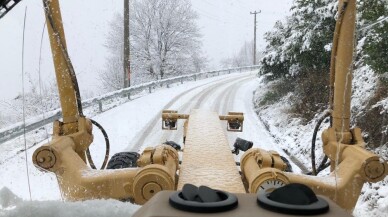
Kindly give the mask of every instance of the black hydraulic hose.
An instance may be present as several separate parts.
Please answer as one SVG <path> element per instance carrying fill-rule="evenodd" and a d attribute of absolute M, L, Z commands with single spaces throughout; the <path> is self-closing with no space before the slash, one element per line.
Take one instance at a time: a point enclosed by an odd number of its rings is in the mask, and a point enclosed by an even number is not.
<path fill-rule="evenodd" d="M 325 155 L 322 161 L 321 162 L 321 163 L 317 169 L 317 173 L 318 175 L 321 171 L 325 169 L 329 166 L 330 166 L 330 162 L 327 162 L 328 159 L 329 158 Z"/>
<path fill-rule="evenodd" d="M 317 123 L 315 127 L 312 139 L 311 148 L 311 155 L 312 171 L 312 175 L 318 175 L 316 165 L 315 159 L 316 161 L 315 152 L 315 146 L 317 134 L 322 123 L 325 119 L 331 115 L 331 110 L 330 112 L 329 110 L 325 112 L 322 117 L 319 118 Z M 327 159 L 326 155 L 319 167 L 320 168 L 322 168 L 322 164 L 323 164 L 327 163 L 323 161 L 327 161 Z"/>
<path fill-rule="evenodd" d="M 55 36 L 61 49 L 62 55 L 63 55 L 69 70 L 69 74 L 71 78 L 75 92 L 78 112 L 80 117 L 84 117 L 83 113 L 82 104 L 78 83 L 75 72 L 68 53 L 66 48 L 65 47 L 62 39 L 60 36 L 59 32 L 56 27 L 53 19 L 51 9 L 47 4 L 47 0 L 43 0 L 43 4 L 45 9 L 47 12 L 47 17 L 50 25 L 53 30 Z"/>
<path fill-rule="evenodd" d="M 106 150 L 104 160 L 102 165 L 100 169 L 105 169 L 109 158 L 110 146 L 110 144 L 108 136 L 106 132 L 102 126 L 97 122 L 91 119 L 90 120 L 92 123 L 94 125 L 99 128 L 99 129 L 102 133 L 104 137 L 106 146 Z M 91 168 L 94 169 L 96 169 L 96 167 L 91 156 L 89 148 L 86 151 L 86 155 Z"/>

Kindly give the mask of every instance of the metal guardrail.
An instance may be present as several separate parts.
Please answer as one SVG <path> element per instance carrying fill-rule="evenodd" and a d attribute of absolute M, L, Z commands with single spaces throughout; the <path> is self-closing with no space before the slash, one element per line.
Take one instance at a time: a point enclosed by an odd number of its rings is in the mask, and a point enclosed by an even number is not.
<path fill-rule="evenodd" d="M 154 88 L 159 87 L 169 87 L 169 85 L 176 83 L 182 83 L 186 81 L 194 81 L 198 80 L 212 76 L 212 77 L 227 74 L 239 72 L 250 71 L 254 70 L 259 68 L 259 66 L 248 66 L 246 67 L 242 67 L 212 71 L 179 76 L 171 78 L 155 81 L 150 82 L 138 85 L 115 91 L 90 99 L 83 101 L 82 105 L 84 109 L 87 108 L 98 105 L 98 109 L 100 113 L 104 111 L 103 106 L 104 102 L 114 99 L 127 97 L 128 98 L 137 93 L 147 90 L 150 94 Z M 62 118 L 62 114 L 61 111 L 58 111 L 53 114 L 47 116 L 46 118 L 25 125 L 22 123 L 20 123 L 10 129 L 0 130 L 0 144 L 15 138 L 29 132 L 44 126 L 58 119 Z"/>

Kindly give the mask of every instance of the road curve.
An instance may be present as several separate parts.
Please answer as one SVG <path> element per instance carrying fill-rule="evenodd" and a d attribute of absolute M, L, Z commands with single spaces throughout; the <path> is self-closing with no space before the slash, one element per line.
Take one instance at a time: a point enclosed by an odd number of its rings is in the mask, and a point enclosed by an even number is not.
<path fill-rule="evenodd" d="M 276 144 L 256 115 L 252 105 L 253 92 L 259 84 L 254 72 L 250 73 L 232 74 L 189 83 L 161 90 L 134 100 L 100 114 L 93 118 L 103 126 L 108 133 L 111 143 L 111 156 L 118 152 L 131 150 L 141 152 L 145 147 L 158 145 L 167 140 L 174 140 L 182 145 L 183 121 L 178 122 L 178 131 L 161 131 L 161 112 L 164 108 L 177 110 L 181 113 L 189 113 L 193 109 L 209 109 L 225 115 L 228 111 L 243 112 L 245 117 L 244 124 L 244 131 L 240 133 L 227 133 L 229 144 L 232 146 L 237 136 L 254 142 L 254 147 L 277 151 L 282 155 L 287 156 Z M 0 188 L 7 187 L 19 196 L 25 199 L 29 199 L 27 180 L 25 176 L 25 155 L 19 154 L 5 162 L 0 169 L 0 174 L 7 178 L 0 179 Z M 29 170 L 29 175 L 32 188 L 32 200 L 57 200 L 61 198 L 55 175 L 39 171 L 32 165 L 31 156 L 34 150 L 30 149 L 27 158 Z M 94 160 L 97 166 L 100 166 L 105 152 L 104 138 L 98 130 L 94 129 L 94 141 L 90 148 Z M 236 156 L 237 162 L 240 156 Z"/>

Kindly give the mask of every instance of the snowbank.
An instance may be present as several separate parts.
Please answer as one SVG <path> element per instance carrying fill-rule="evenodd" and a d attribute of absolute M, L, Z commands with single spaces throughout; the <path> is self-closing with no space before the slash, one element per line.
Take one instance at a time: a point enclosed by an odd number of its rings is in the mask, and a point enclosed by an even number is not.
<path fill-rule="evenodd" d="M 61 217 L 91 217 L 89 216 L 98 217 L 104 217 L 108 216 L 115 217 L 127 217 L 132 215 L 139 207 L 130 203 L 121 202 L 116 200 L 97 200 L 78 202 L 47 201 L 25 201 L 15 195 L 7 188 L 2 188 L 0 191 L 0 216 L 5 217 L 18 217 L 22 216 L 29 217 L 50 217 L 54 216 Z"/>
<path fill-rule="evenodd" d="M 264 96 L 271 83 L 266 83 L 262 81 L 256 91 L 253 99 L 259 119 L 263 122 L 269 132 L 275 139 L 281 148 L 285 150 L 295 162 L 299 166 L 306 171 L 311 171 L 311 141 L 314 128 L 320 115 L 318 115 L 312 120 L 304 125 L 300 119 L 294 117 L 289 113 L 291 106 L 291 100 L 292 92 L 274 104 L 267 106 L 259 106 L 260 101 Z M 384 217 L 388 215 L 388 176 L 383 181 L 372 184 L 365 184 L 363 188 L 353 214 L 356 216 L 365 216 Z M 368 67 L 363 67 L 355 71 L 353 83 L 352 113 L 357 115 L 364 109 L 369 97 L 373 96 L 377 79 Z M 316 162 L 320 163 L 323 156 L 321 138 L 320 138 L 322 130 L 328 127 L 330 123 L 323 123 L 320 131 L 317 136 L 316 145 L 316 154 L 317 158 Z M 375 106 L 381 105 L 387 109 L 388 99 L 384 99 Z M 374 151 L 378 154 L 383 154 L 386 150 L 382 149 Z M 321 176 L 328 174 L 328 169 L 319 174 Z"/>

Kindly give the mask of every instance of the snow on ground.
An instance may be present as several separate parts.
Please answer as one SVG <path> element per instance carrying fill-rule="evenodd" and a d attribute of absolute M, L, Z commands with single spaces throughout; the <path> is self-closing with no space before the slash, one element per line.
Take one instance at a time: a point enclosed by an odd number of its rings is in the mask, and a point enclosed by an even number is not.
<path fill-rule="evenodd" d="M 269 133 L 280 147 L 282 149 L 289 153 L 291 159 L 301 167 L 304 172 L 311 171 L 311 141 L 314 128 L 320 115 L 318 115 L 311 121 L 304 126 L 299 118 L 293 118 L 289 112 L 290 108 L 290 101 L 291 93 L 272 105 L 260 107 L 259 104 L 270 84 L 264 82 L 264 78 L 262 77 L 254 96 L 254 101 L 257 113 L 259 118 L 266 127 Z M 365 184 L 353 214 L 356 216 L 368 216 L 383 217 L 388 216 L 388 176 L 382 182 L 371 184 Z M 353 85 L 352 112 L 356 115 L 365 107 L 365 103 L 368 97 L 372 96 L 375 90 L 374 85 L 376 78 L 366 66 L 365 71 L 359 70 L 355 71 Z M 327 122 L 322 124 L 316 140 L 316 148 L 317 166 L 321 161 L 323 155 L 321 139 L 321 134 L 322 130 L 328 127 L 329 123 Z M 323 176 L 329 174 L 328 168 L 318 175 Z M 388 99 L 378 102 L 383 105 Z M 380 152 L 376 149 L 376 153 Z"/>
<path fill-rule="evenodd" d="M 289 155 L 292 156 L 292 160 L 299 163 L 298 165 L 306 172 L 311 171 L 310 150 L 312 136 L 315 125 L 315 119 L 306 125 L 302 125 L 300 119 L 292 117 L 288 112 L 290 108 L 289 99 L 291 95 L 290 94 L 272 105 L 258 111 L 259 118 L 272 136 L 283 150 L 286 150 Z M 258 90 L 266 90 L 269 86 L 262 82 L 255 94 L 256 103 L 258 104 L 260 100 L 267 92 Z M 316 155 L 318 158 L 322 157 L 322 149 L 319 142 L 320 140 L 320 132 L 317 136 Z M 319 162 L 322 160 L 319 159 L 315 162 Z M 322 127 L 326 126 L 322 123 Z"/>
<path fill-rule="evenodd" d="M 183 113 L 188 113 L 193 109 L 199 108 L 212 110 L 225 114 L 229 111 L 237 111 L 245 113 L 244 132 L 240 133 L 228 133 L 228 137 L 231 147 L 237 136 L 254 142 L 254 146 L 278 151 L 281 155 L 286 155 L 275 143 L 274 139 L 267 132 L 256 116 L 252 102 L 253 93 L 259 82 L 254 72 L 248 73 L 234 74 L 211 78 L 196 82 L 192 82 L 155 92 L 141 97 L 109 110 L 92 118 L 105 127 L 111 142 L 111 155 L 118 152 L 127 150 L 140 151 L 146 147 L 158 145 L 167 140 L 174 140 L 182 144 L 182 133 L 183 123 L 179 123 L 179 131 L 162 131 L 160 115 L 163 109 L 175 109 Z M 108 211 L 100 211 L 105 208 L 109 210 L 118 210 L 123 208 L 123 212 L 117 214 L 109 212 L 109 216 L 122 216 L 124 212 L 128 216 L 136 210 L 136 206 L 115 201 L 91 201 L 83 203 L 63 203 L 54 174 L 44 173 L 36 169 L 31 162 L 31 156 L 34 150 L 43 143 L 29 149 L 27 158 L 31 187 L 32 201 L 29 201 L 28 183 L 27 182 L 24 152 L 17 153 L 6 161 L 1 161 L 0 174 L 0 190 L 0 200 L 2 208 L 0 215 L 11 216 L 19 216 L 30 212 L 35 216 L 45 216 L 68 211 L 63 216 L 79 215 L 80 210 L 87 216 L 106 216 Z M 101 165 L 105 150 L 103 137 L 95 127 L 94 134 L 96 139 L 91 147 L 91 152 L 97 166 Z M 17 138 L 13 142 L 23 143 L 23 138 Z M 293 165 L 295 170 L 301 172 L 295 165 Z M 13 192 L 16 196 L 3 192 Z M 8 198 L 17 198 L 9 202 L 3 202 L 11 200 Z M 0 153 L 0 157 L 5 157 L 4 153 Z M 88 203 L 92 208 L 87 210 Z M 235 160 L 240 160 L 238 155 Z M 97 210 L 92 210 L 97 206 Z"/>
<path fill-rule="evenodd" d="M 111 153 L 121 152 L 129 145 L 131 140 L 136 137 L 136 133 L 148 123 L 149 119 L 159 113 L 164 105 L 172 98 L 184 92 L 193 88 L 200 88 L 205 85 L 226 79 L 232 79 L 241 75 L 231 74 L 202 80 L 195 82 L 190 82 L 174 87 L 167 89 L 163 89 L 148 95 L 133 100 L 125 104 L 98 115 L 92 118 L 104 125 L 110 138 L 111 144 Z M 24 199 L 28 199 L 29 197 L 26 173 L 24 145 L 24 140 L 22 136 L 0 145 L 0 188 L 7 187 L 17 195 Z M 32 189 L 32 200 L 47 200 L 60 199 L 60 195 L 55 175 L 48 173 L 44 173 L 36 169 L 32 164 L 32 155 L 35 149 L 48 141 L 41 138 L 39 134 L 32 134 L 27 142 L 27 147 L 32 147 L 27 150 L 27 159 L 30 178 Z M 98 158 L 105 152 L 105 146 L 103 138 L 97 128 L 94 128 L 95 137 L 95 141 L 91 148 L 92 156 L 94 157 L 96 165 L 101 165 L 102 157 Z"/>
<path fill-rule="evenodd" d="M 0 190 L 0 216 L 15 217 L 50 217 L 54 216 L 61 217 L 91 217 L 89 216 L 98 217 L 104 217 L 108 216 L 117 217 L 129 217 L 140 207 L 135 205 L 115 200 L 97 200 L 78 202 L 47 201 L 30 201 L 21 199 L 15 195 L 7 188 L 4 188 Z"/>
<path fill-rule="evenodd" d="M 161 121 L 160 114 L 163 109 L 173 109 L 183 113 L 188 113 L 193 109 L 197 108 L 214 110 L 221 114 L 225 114 L 229 111 L 243 112 L 245 116 L 244 131 L 240 133 L 228 133 L 228 139 L 231 146 L 237 137 L 253 141 L 254 146 L 269 150 L 275 150 L 285 156 L 292 156 L 291 160 L 298 162 L 306 167 L 301 169 L 293 163 L 293 170 L 299 173 L 310 168 L 310 151 L 309 147 L 315 120 L 305 125 L 301 125 L 298 119 L 292 119 L 287 115 L 288 105 L 287 97 L 272 106 L 259 111 L 257 116 L 252 100 L 259 98 L 264 94 L 267 87 L 260 78 L 255 77 L 255 73 L 242 73 L 217 77 L 189 83 L 158 91 L 138 98 L 93 117 L 97 121 L 107 130 L 111 143 L 111 155 L 121 151 L 142 151 L 145 147 L 158 145 L 167 140 L 174 140 L 182 145 L 182 130 L 183 122 L 178 122 L 178 131 L 161 131 Z M 0 163 L 0 216 L 22 216 L 29 212 L 33 216 L 51 216 L 60 212 L 62 216 L 129 216 L 137 210 L 138 206 L 111 200 L 107 201 L 101 200 L 71 203 L 67 202 L 62 202 L 55 176 L 51 174 L 40 172 L 33 166 L 30 160 L 33 151 L 43 143 L 41 143 L 28 150 L 28 165 L 31 184 L 32 201 L 29 201 L 29 196 L 26 176 L 24 152 L 17 153 L 12 157 Z M 388 178 L 382 182 L 370 185 L 365 185 L 354 212 L 355 216 L 374 216 L 379 217 L 388 212 Z M 91 148 L 91 153 L 98 167 L 101 164 L 105 150 L 103 138 L 96 128 L 94 131 L 95 141 Z M 317 156 L 322 156 L 318 141 Z M 22 137 L 13 141 L 22 143 Z M 0 157 L 4 159 L 5 155 L 0 151 Z M 240 155 L 235 158 L 239 160 Z"/>

